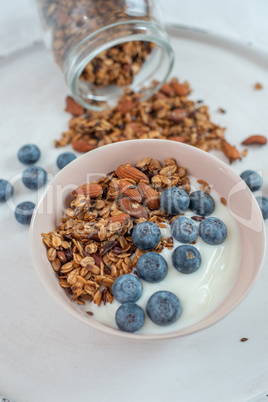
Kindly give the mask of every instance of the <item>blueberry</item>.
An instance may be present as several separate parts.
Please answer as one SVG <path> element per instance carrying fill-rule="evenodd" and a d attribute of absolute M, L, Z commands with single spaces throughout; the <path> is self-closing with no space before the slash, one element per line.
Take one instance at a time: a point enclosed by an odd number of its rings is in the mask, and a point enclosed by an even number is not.
<path fill-rule="evenodd" d="M 178 271 L 185 274 L 190 274 L 198 270 L 202 262 L 200 253 L 199 252 L 194 246 L 190 245 L 183 245 L 178 247 L 174 250 L 174 251 L 172 255 L 172 262 L 177 271 Z"/>
<path fill-rule="evenodd" d="M 32 214 L 35 207 L 35 204 L 31 202 L 23 202 L 16 206 L 15 213 L 15 217 L 18 222 L 25 225 L 29 225 L 31 220 Z"/>
<path fill-rule="evenodd" d="M 30 189 L 37 189 L 43 186 L 47 181 L 47 175 L 46 171 L 42 168 L 38 166 L 33 166 L 24 170 L 23 173 L 22 180 L 25 186 Z"/>
<path fill-rule="evenodd" d="M 70 152 L 64 152 L 66 153 L 61 153 L 58 157 L 56 162 L 59 169 L 61 169 L 65 167 L 68 164 L 75 159 L 76 159 L 76 155 L 74 153 Z"/>
<path fill-rule="evenodd" d="M 249 170 L 245 170 L 240 176 L 245 182 L 252 192 L 256 191 L 260 189 L 262 185 L 262 179 L 259 173 L 255 171 Z"/>
<path fill-rule="evenodd" d="M 137 263 L 137 272 L 141 279 L 151 283 L 159 282 L 165 278 L 167 274 L 168 268 L 167 262 L 162 256 L 155 252 L 150 252 L 142 255 L 139 259 Z"/>
<path fill-rule="evenodd" d="M 146 310 L 149 317 L 155 324 L 162 326 L 170 325 L 171 324 L 178 320 L 181 314 L 181 304 L 179 300 L 176 295 L 168 291 L 158 291 L 152 295 L 149 299 L 147 303 Z"/>
<path fill-rule="evenodd" d="M 114 282 L 112 286 L 112 291 L 113 295 L 117 301 L 121 303 L 130 302 L 134 302 L 138 300 L 141 296 L 142 292 L 142 286 L 141 282 L 137 277 L 137 276 L 129 274 L 124 274 L 126 275 L 119 276 Z"/>
<path fill-rule="evenodd" d="M 116 312 L 115 319 L 116 323 L 120 330 L 127 332 L 135 332 L 139 330 L 143 325 L 144 324 L 145 316 L 143 309 L 141 307 L 134 303 L 125 303 L 120 306 Z"/>
<path fill-rule="evenodd" d="M 198 215 L 203 216 L 207 216 L 211 214 L 214 211 L 215 207 L 215 203 L 211 195 L 203 191 L 197 190 L 190 194 L 190 203 L 189 207 L 191 211 L 192 211 Z"/>
<path fill-rule="evenodd" d="M 27 165 L 35 163 L 39 160 L 41 154 L 39 149 L 36 145 L 32 144 L 27 144 L 25 145 L 19 149 L 18 154 L 18 158 L 20 162 Z"/>
<path fill-rule="evenodd" d="M 213 245 L 218 245 L 222 243 L 225 239 L 227 235 L 227 228 L 223 221 L 218 218 L 214 217 L 210 217 L 205 219 L 200 223 L 199 230 L 199 234 L 202 239 L 207 243 Z"/>
<path fill-rule="evenodd" d="M 196 238 L 198 232 L 197 227 L 193 221 L 186 217 L 180 217 L 176 218 L 172 223 L 171 226 L 171 233 L 174 238 L 178 241 L 182 243 L 189 243 L 193 242 Z"/>
<path fill-rule="evenodd" d="M 13 194 L 14 190 L 13 186 L 7 181 L 3 179 L 0 179 L 0 202 L 4 202 L 8 200 Z"/>
<path fill-rule="evenodd" d="M 256 197 L 256 199 L 260 207 L 261 211 L 263 215 L 263 218 L 266 219 L 268 218 L 268 197 L 266 196 L 258 196 L 260 197 Z"/>
<path fill-rule="evenodd" d="M 135 246 L 142 250 L 151 250 L 155 248 L 159 243 L 161 239 L 161 232 L 159 228 L 155 223 L 148 221 L 144 222 L 142 222 L 135 226 L 132 233 L 132 239 Z"/>
<path fill-rule="evenodd" d="M 163 191 L 161 195 L 160 200 L 161 209 L 165 211 L 167 213 L 173 215 L 181 214 L 182 213 L 188 209 L 190 200 L 188 194 L 182 189 L 178 187 L 170 187 Z"/>

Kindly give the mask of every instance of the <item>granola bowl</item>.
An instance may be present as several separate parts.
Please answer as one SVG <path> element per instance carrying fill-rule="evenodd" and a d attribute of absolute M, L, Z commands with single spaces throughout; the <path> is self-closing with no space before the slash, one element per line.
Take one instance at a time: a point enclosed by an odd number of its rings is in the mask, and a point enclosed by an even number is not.
<path fill-rule="evenodd" d="M 240 178 L 229 166 L 210 154 L 191 146 L 171 141 L 150 139 L 120 142 L 96 149 L 76 159 L 57 174 L 45 189 L 34 211 L 30 232 L 31 251 L 35 268 L 42 283 L 54 300 L 72 315 L 89 326 L 109 334 L 131 339 L 151 340 L 172 338 L 190 334 L 206 328 L 220 320 L 232 311 L 248 293 L 256 280 L 261 268 L 265 249 L 265 239 L 262 216 L 258 205 L 250 190 Z M 168 262 L 168 279 L 152 284 L 143 282 L 144 293 L 141 298 L 141 306 L 145 312 L 145 326 L 135 333 L 122 331 L 115 324 L 115 312 L 119 305 L 117 300 L 113 301 L 111 286 L 115 276 L 120 276 L 124 273 L 133 273 L 138 259 L 144 253 L 131 244 L 131 231 L 134 224 L 150 219 L 165 231 L 174 217 L 169 221 L 163 214 L 159 205 L 138 204 L 141 215 L 133 215 L 134 204 L 127 203 L 131 198 L 127 192 L 123 177 L 117 167 L 130 163 L 134 168 L 138 161 L 138 174 L 140 181 L 136 187 L 135 177 L 129 175 L 127 191 L 142 190 L 139 186 L 141 182 L 147 190 L 159 192 L 166 187 L 179 185 L 190 193 L 189 182 L 193 186 L 192 178 L 200 179 L 195 182 L 205 192 L 218 194 L 214 215 L 226 221 L 228 231 L 225 246 L 200 245 L 199 240 L 192 243 L 201 251 L 203 268 L 205 278 L 208 270 L 206 263 L 216 257 L 211 274 L 215 295 L 220 294 L 225 289 L 221 299 L 214 300 L 205 283 L 197 289 L 198 299 L 194 303 L 190 296 L 188 305 L 184 300 L 184 288 L 194 289 L 200 281 L 201 269 L 189 275 L 178 273 L 174 267 L 170 267 L 169 252 L 174 252 L 173 237 L 163 235 L 160 242 L 154 251 L 164 256 Z M 162 290 L 176 292 L 177 275 L 181 275 L 181 281 L 184 285 L 178 296 L 181 300 L 182 314 L 178 321 L 167 326 L 157 325 L 150 320 L 146 304 L 149 297 L 148 288 L 153 292 Z M 115 191 L 123 183 L 118 204 L 105 208 L 112 187 Z M 224 247 L 231 260 L 220 262 L 220 258 L 224 255 Z M 191 212 L 190 218 L 200 221 L 205 218 Z M 233 265 L 233 272 L 225 272 L 224 265 Z M 56 230 L 66 212 L 67 216 L 60 229 Z M 190 318 L 185 321 L 183 316 L 186 311 Z M 140 191 L 143 201 L 146 195 Z M 75 219 L 77 231 L 73 231 Z M 109 178 L 100 180 L 107 174 Z M 123 230 L 123 220 L 127 227 Z M 204 304 L 209 307 L 203 311 Z M 105 226 L 109 220 L 109 226 Z"/>

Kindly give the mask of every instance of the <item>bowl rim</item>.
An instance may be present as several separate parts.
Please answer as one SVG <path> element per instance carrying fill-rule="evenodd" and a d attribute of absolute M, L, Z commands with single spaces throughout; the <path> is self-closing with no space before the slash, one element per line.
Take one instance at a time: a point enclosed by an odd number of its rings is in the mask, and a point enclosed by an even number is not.
<path fill-rule="evenodd" d="M 171 141 L 163 139 L 136 139 L 109 144 L 95 149 L 80 156 L 71 162 L 53 176 L 53 177 L 46 185 L 35 206 L 32 216 L 29 235 L 30 245 L 30 251 L 35 271 L 42 285 L 48 293 L 55 301 L 59 305 L 67 312 L 80 321 L 91 327 L 109 335 L 117 336 L 124 339 L 143 340 L 162 340 L 182 337 L 188 335 L 202 331 L 214 325 L 235 310 L 251 291 L 257 280 L 262 268 L 265 256 L 266 246 L 266 236 L 262 214 L 256 199 L 251 191 L 248 187 L 243 190 L 249 193 L 255 207 L 259 211 L 258 215 L 262 221 L 262 253 L 257 273 L 245 292 L 238 300 L 216 319 L 212 322 L 208 323 L 197 329 L 193 328 L 194 323 L 189 327 L 184 328 L 170 332 L 164 333 L 153 333 L 149 334 L 145 333 L 133 333 L 125 332 L 94 320 L 85 320 L 84 314 L 78 314 L 74 309 L 68 308 L 67 303 L 62 300 L 57 298 L 48 285 L 44 281 L 38 267 L 41 259 L 41 255 L 37 259 L 34 251 L 35 235 L 35 225 L 37 213 L 39 208 L 46 196 L 50 187 L 57 180 L 65 176 L 68 170 L 75 164 L 80 163 L 81 159 L 85 159 L 89 158 L 93 151 L 95 153 L 112 152 L 113 148 L 128 146 L 138 142 L 144 144 L 149 143 L 152 147 L 154 143 L 162 142 L 170 145 Z M 174 147 L 191 149 L 193 153 L 198 153 L 203 157 L 205 157 L 217 164 L 221 168 L 228 172 L 232 179 L 241 182 L 242 180 L 238 174 L 233 171 L 229 165 L 213 155 L 200 149 L 184 143 L 174 142 Z M 202 320 L 210 316 L 206 315 Z"/>

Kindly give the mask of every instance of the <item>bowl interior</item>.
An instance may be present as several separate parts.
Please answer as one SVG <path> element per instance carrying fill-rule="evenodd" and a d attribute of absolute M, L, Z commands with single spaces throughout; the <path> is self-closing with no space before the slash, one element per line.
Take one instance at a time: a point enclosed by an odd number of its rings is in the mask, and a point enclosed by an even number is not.
<path fill-rule="evenodd" d="M 265 249 L 265 238 L 263 226 L 263 219 L 258 205 L 252 193 L 241 179 L 232 171 L 230 167 L 211 155 L 196 148 L 176 142 L 163 140 L 135 140 L 113 144 L 97 149 L 78 158 L 61 170 L 47 186 L 37 205 L 32 218 L 30 238 L 33 261 L 38 274 L 44 286 L 57 302 L 70 313 L 87 324 L 108 333 L 126 338 L 143 339 L 162 339 L 180 336 L 192 333 L 205 328 L 222 318 L 238 305 L 250 290 L 257 277 L 261 267 Z M 78 305 L 70 300 L 63 289 L 59 285 L 58 280 L 46 256 L 46 251 L 41 238 L 41 232 L 46 233 L 54 229 L 63 215 L 65 209 L 72 198 L 70 195 L 73 189 L 86 182 L 93 181 L 114 170 L 117 166 L 128 162 L 135 163 L 148 156 L 163 161 L 170 157 L 174 157 L 179 165 L 187 168 L 189 174 L 207 181 L 221 196 L 225 198 L 231 215 L 235 218 L 240 231 L 242 253 L 240 271 L 236 282 L 227 299 L 215 310 L 209 315 L 195 324 L 177 331 L 163 334 L 132 334 L 123 332 L 98 322 L 81 311 Z"/>

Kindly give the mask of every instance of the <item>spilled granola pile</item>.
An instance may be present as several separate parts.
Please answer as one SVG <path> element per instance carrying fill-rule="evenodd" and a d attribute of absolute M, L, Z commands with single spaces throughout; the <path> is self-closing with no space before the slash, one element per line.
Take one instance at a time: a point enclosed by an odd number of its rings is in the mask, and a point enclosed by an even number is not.
<path fill-rule="evenodd" d="M 180 83 L 174 77 L 169 83 L 165 83 L 157 93 L 146 101 L 140 101 L 140 95 L 127 90 L 113 109 L 99 112 L 85 110 L 70 97 L 68 97 L 66 110 L 73 114 L 69 124 L 69 130 L 63 133 L 60 140 L 55 141 L 55 147 L 61 147 L 71 143 L 73 148 L 79 152 L 87 152 L 101 146 L 120 141 L 149 138 L 170 140 L 192 145 L 206 151 L 213 149 L 222 150 L 231 162 L 241 158 L 239 151 L 232 145 L 227 142 L 224 136 L 225 128 L 213 123 L 210 119 L 208 106 L 202 104 L 202 101 L 194 101 L 187 98 L 191 91 L 188 82 Z"/>
<path fill-rule="evenodd" d="M 136 274 L 135 267 L 139 258 L 145 251 L 136 248 L 131 237 L 132 228 L 139 223 L 148 220 L 155 223 L 162 228 L 166 227 L 165 223 L 171 223 L 177 216 L 169 215 L 160 209 L 159 200 L 162 191 L 169 187 L 180 187 L 190 194 L 190 182 L 185 168 L 179 166 L 173 158 L 169 158 L 163 165 L 157 160 L 148 157 L 139 162 L 134 166 L 130 164 L 121 165 L 113 172 L 95 182 L 85 183 L 72 192 L 74 198 L 61 221 L 59 227 L 49 233 L 42 233 L 43 241 L 47 249 L 47 257 L 58 276 L 60 284 L 78 304 L 83 304 L 87 301 L 92 301 L 98 305 L 112 303 L 113 297 L 111 290 L 113 282 L 118 276 L 132 272 Z M 162 238 L 158 245 L 153 251 L 160 253 L 165 246 L 170 249 L 174 246 L 172 237 L 168 239 Z"/>

